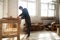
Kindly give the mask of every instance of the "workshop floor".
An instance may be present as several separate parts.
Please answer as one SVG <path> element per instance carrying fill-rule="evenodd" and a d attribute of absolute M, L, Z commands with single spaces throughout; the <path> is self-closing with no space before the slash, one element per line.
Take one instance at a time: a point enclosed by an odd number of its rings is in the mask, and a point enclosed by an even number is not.
<path fill-rule="evenodd" d="M 27 35 L 23 34 L 20 35 L 20 39 L 23 40 L 60 40 L 60 38 L 55 32 L 47 31 L 38 31 L 34 32 L 31 32 L 31 34 L 29 38 L 26 38 Z M 9 40 L 9 38 L 5 38 L 2 40 Z M 17 40 L 15 36 L 14 40 Z M 11 39 L 12 39 L 12 38 L 11 37 Z"/>

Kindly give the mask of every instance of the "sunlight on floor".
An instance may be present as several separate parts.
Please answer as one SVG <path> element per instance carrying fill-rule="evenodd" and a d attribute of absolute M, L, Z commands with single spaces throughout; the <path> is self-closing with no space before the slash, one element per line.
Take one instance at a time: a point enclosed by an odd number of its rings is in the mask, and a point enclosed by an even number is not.
<path fill-rule="evenodd" d="M 28 38 L 31 40 L 60 40 L 59 36 L 54 32 L 48 31 L 44 31 L 40 32 L 36 32 L 30 34 L 32 35 Z"/>

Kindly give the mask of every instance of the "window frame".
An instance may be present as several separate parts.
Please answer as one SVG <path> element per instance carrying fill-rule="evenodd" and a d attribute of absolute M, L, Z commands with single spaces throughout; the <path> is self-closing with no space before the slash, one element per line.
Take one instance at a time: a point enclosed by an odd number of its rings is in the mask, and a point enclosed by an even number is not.
<path fill-rule="evenodd" d="M 48 16 L 42 16 L 41 14 L 41 17 L 49 17 L 48 14 L 49 14 L 49 10 L 54 10 L 54 16 L 49 16 L 51 17 L 55 17 L 55 13 L 56 8 L 55 7 L 55 3 L 48 3 L 50 2 L 46 3 L 41 2 L 40 4 L 46 4 L 48 7 L 47 12 L 48 10 L 47 15 Z M 55 9 L 49 9 L 49 5 L 54 5 L 54 7 Z M 40 9 L 43 10 L 45 9 Z"/>
<path fill-rule="evenodd" d="M 29 10 L 28 7 L 29 9 L 28 4 L 31 3 L 35 3 L 35 9 L 36 9 L 36 5 L 36 0 L 35 1 L 25 0 L 20 0 L 20 2 L 23 2 L 21 1 L 26 2 L 26 8 L 28 9 L 29 15 L 33 17 L 34 16 L 36 16 L 36 10 L 35 11 L 34 14 L 35 15 L 30 14 Z M 19 16 L 19 11 L 18 14 Z"/>

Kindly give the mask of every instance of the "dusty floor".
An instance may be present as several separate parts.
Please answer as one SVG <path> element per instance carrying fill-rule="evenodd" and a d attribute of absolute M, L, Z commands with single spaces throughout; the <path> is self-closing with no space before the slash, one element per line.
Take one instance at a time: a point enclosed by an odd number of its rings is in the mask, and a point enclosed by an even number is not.
<path fill-rule="evenodd" d="M 31 32 L 31 34 L 29 38 L 26 38 L 27 35 L 21 34 L 21 35 L 20 39 L 23 40 L 60 40 L 60 38 L 55 32 L 47 31 L 39 31 L 35 32 Z M 9 38 L 5 38 L 2 40 L 9 40 Z M 13 39 L 16 40 L 16 37 Z"/>

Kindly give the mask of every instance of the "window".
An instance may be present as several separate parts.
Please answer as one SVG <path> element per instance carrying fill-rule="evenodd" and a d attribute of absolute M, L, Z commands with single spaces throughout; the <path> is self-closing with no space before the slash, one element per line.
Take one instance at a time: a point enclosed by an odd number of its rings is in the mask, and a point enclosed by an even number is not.
<path fill-rule="evenodd" d="M 55 9 L 56 11 L 55 7 L 55 4 L 56 3 L 52 2 L 57 0 L 41 0 L 41 17 L 54 17 L 55 15 Z"/>
<path fill-rule="evenodd" d="M 18 7 L 20 6 L 24 6 L 22 7 L 27 8 L 30 15 L 31 16 L 36 16 L 36 0 L 19 0 L 18 3 Z M 18 16 L 21 12 L 18 8 Z"/>

